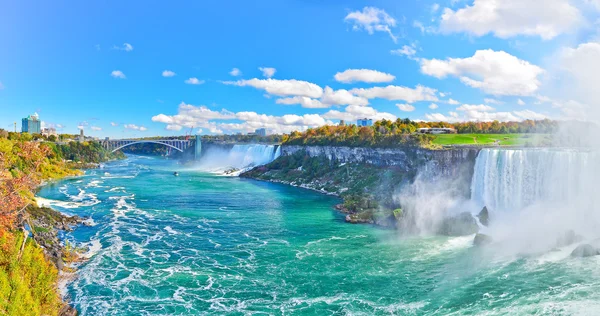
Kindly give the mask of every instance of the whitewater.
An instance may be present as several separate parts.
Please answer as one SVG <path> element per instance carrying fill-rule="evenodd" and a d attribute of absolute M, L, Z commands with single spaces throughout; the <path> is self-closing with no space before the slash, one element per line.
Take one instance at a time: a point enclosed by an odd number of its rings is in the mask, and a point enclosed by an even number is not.
<path fill-rule="evenodd" d="M 65 180 L 42 188 L 39 194 L 51 206 L 67 213 L 91 217 L 95 226 L 79 228 L 63 237 L 75 243 L 89 246 L 88 260 L 79 267 L 76 278 L 66 289 L 69 299 L 82 315 L 189 315 L 202 314 L 225 315 L 254 314 L 345 315 L 485 315 L 527 314 L 590 315 L 600 309 L 600 258 L 570 258 L 571 246 L 535 253 L 506 252 L 499 256 L 495 248 L 481 249 L 472 246 L 473 236 L 451 238 L 435 236 L 401 237 L 394 231 L 363 225 L 346 224 L 342 215 L 332 209 L 338 199 L 298 188 L 231 177 L 222 177 L 198 169 L 184 170 L 176 162 L 164 159 L 130 156 L 126 160 L 108 163 L 101 169 L 88 171 L 84 177 Z M 568 161 L 576 166 L 589 160 L 589 153 L 572 153 L 568 156 L 488 150 L 477 158 L 473 180 L 472 205 L 487 204 L 497 214 L 509 214 L 535 208 L 537 198 L 576 199 L 577 193 L 547 191 L 562 188 L 531 170 L 530 162 L 540 163 L 544 158 L 544 169 Z M 503 194 L 512 194 L 515 199 L 505 199 L 490 192 L 504 189 Z M 510 173 L 502 176 L 496 173 L 500 165 L 509 166 Z M 561 177 L 563 188 L 570 187 L 566 171 Z M 513 183 L 523 173 L 525 181 Z M 171 175 L 180 170 L 179 178 Z"/>

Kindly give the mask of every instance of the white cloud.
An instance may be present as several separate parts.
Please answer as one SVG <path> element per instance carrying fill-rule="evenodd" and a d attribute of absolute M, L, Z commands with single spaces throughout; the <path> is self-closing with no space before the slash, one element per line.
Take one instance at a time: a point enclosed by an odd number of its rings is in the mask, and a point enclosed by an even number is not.
<path fill-rule="evenodd" d="M 489 98 L 485 98 L 484 101 L 485 103 L 499 105 L 500 105 L 505 103 L 501 101 L 496 99 Z"/>
<path fill-rule="evenodd" d="M 311 98 L 317 98 L 321 97 L 323 93 L 323 89 L 319 86 L 313 83 L 293 79 L 289 80 L 267 79 L 260 79 L 254 78 L 249 80 L 228 81 L 222 82 L 225 84 L 240 86 L 249 86 L 263 90 L 270 94 L 280 96 L 303 96 Z"/>
<path fill-rule="evenodd" d="M 411 112 L 415 110 L 415 107 L 413 105 L 409 104 L 396 104 L 397 107 L 402 111 L 407 112 Z"/>
<path fill-rule="evenodd" d="M 111 126 L 115 127 L 113 126 L 118 126 L 119 124 L 115 122 L 111 122 L 111 124 L 110 122 Z"/>
<path fill-rule="evenodd" d="M 322 118 L 329 119 L 336 119 L 348 121 L 353 121 L 362 118 L 369 118 L 375 120 L 385 119 L 390 120 L 395 120 L 396 116 L 392 114 L 384 112 L 379 112 L 373 108 L 368 106 L 349 105 L 345 109 L 345 111 L 331 110 L 324 114 Z"/>
<path fill-rule="evenodd" d="M 441 79 L 449 76 L 454 76 L 459 77 L 462 82 L 471 87 L 480 89 L 489 94 L 496 95 L 509 95 L 526 96 L 531 95 L 538 90 L 541 84 L 538 78 L 544 71 L 543 69 L 526 61 L 520 59 L 503 51 L 483 50 L 477 50 L 473 57 L 463 58 L 449 58 L 445 60 L 433 59 L 421 59 L 421 72 Z"/>
<path fill-rule="evenodd" d="M 364 30 L 371 34 L 377 31 L 388 33 L 394 42 L 398 41 L 397 38 L 390 29 L 396 26 L 397 21 L 383 10 L 373 7 L 364 7 L 362 11 L 355 11 L 348 14 L 344 20 L 352 24 L 353 30 Z"/>
<path fill-rule="evenodd" d="M 463 32 L 476 36 L 481 36 L 491 33 L 500 38 L 510 38 L 518 35 L 537 36 L 547 40 L 573 30 L 580 25 L 583 19 L 578 9 L 568 0 L 474 0 L 473 4 L 456 11 L 446 8 L 441 16 L 440 31 L 444 33 Z"/>
<path fill-rule="evenodd" d="M 451 98 L 446 102 L 451 105 L 456 105 L 460 104 L 460 102 Z"/>
<path fill-rule="evenodd" d="M 561 92 L 560 98 L 568 100 L 567 102 L 563 101 L 554 102 L 556 107 L 560 108 L 567 115 L 575 115 L 580 116 L 583 109 L 587 107 L 586 113 L 582 118 L 589 120 L 593 120 L 600 121 L 600 96 L 598 93 L 598 76 L 600 73 L 600 42 L 590 42 L 581 44 L 574 48 L 563 48 L 554 61 L 558 69 L 556 74 L 552 74 L 553 79 L 557 80 L 552 87 L 549 87 L 548 92 L 555 94 Z"/>
<path fill-rule="evenodd" d="M 303 96 L 293 96 L 295 97 L 281 98 L 276 100 L 277 105 L 278 104 L 284 104 L 288 105 L 299 104 L 303 107 L 306 108 L 326 108 L 330 107 L 330 105 L 324 104 L 319 100 Z"/>
<path fill-rule="evenodd" d="M 111 72 L 111 76 L 115 78 L 124 79 L 126 78 L 125 74 L 121 71 L 119 70 L 115 70 Z"/>
<path fill-rule="evenodd" d="M 269 78 L 273 77 L 276 72 L 276 70 L 275 68 L 267 67 L 259 67 L 259 69 L 262 73 L 264 77 Z"/>
<path fill-rule="evenodd" d="M 430 109 L 434 110 L 438 108 L 439 106 L 437 104 L 433 103 L 432 102 L 429 106 Z"/>
<path fill-rule="evenodd" d="M 142 131 L 146 131 L 147 129 L 147 128 L 143 126 L 139 126 L 134 124 L 126 124 L 125 123 L 124 128 L 133 130 Z"/>
<path fill-rule="evenodd" d="M 374 70 L 366 69 L 349 69 L 342 72 L 336 73 L 334 77 L 336 81 L 344 83 L 362 82 L 373 83 L 390 82 L 394 80 L 396 77 L 390 74 Z"/>
<path fill-rule="evenodd" d="M 490 112 L 495 110 L 495 108 L 485 105 L 482 104 L 478 105 L 474 105 L 464 104 L 459 107 L 455 110 L 462 111 L 475 111 L 486 112 Z"/>
<path fill-rule="evenodd" d="M 238 76 L 242 74 L 242 73 L 239 68 L 234 68 L 228 73 L 232 76 Z"/>
<path fill-rule="evenodd" d="M 501 122 L 516 121 L 522 121 L 528 119 L 538 120 L 548 118 L 545 115 L 529 110 L 509 112 L 492 112 L 488 109 L 480 110 L 476 108 L 481 106 L 473 106 L 472 109 L 461 110 L 463 115 L 462 116 L 455 112 L 449 112 L 449 115 L 445 115 L 441 113 L 426 114 L 425 117 L 427 120 L 434 121 L 461 122 L 469 121 L 476 122 L 488 122 L 497 120 Z"/>
<path fill-rule="evenodd" d="M 413 47 L 406 45 L 405 45 L 400 49 L 396 49 L 391 51 L 392 54 L 397 55 L 403 55 L 409 57 L 411 57 L 415 55 L 416 53 L 416 49 Z"/>
<path fill-rule="evenodd" d="M 352 94 L 363 97 L 368 99 L 381 98 L 389 100 L 402 100 L 411 103 L 422 101 L 438 101 L 436 94 L 437 90 L 419 85 L 414 89 L 412 89 L 407 87 L 390 85 L 386 87 L 376 87 L 364 89 L 365 88 L 357 88 L 350 90 Z"/>
<path fill-rule="evenodd" d="M 527 104 L 521 99 L 518 99 L 517 104 L 523 106 Z"/>
<path fill-rule="evenodd" d="M 89 127 L 92 129 L 90 130 L 97 131 L 101 131 L 102 129 L 101 127 L 93 126 Z"/>
<path fill-rule="evenodd" d="M 327 86 L 324 90 L 323 96 L 321 98 L 321 102 L 328 105 L 368 105 L 368 99 L 363 97 L 359 97 L 354 95 L 350 92 L 344 89 L 334 90 Z"/>
<path fill-rule="evenodd" d="M 422 22 L 415 20 L 413 23 L 413 27 L 418 28 L 421 32 L 422 34 L 429 33 L 435 33 L 436 31 L 436 29 L 434 27 L 430 26 L 425 26 Z"/>
<path fill-rule="evenodd" d="M 184 81 L 187 84 L 196 85 L 200 85 L 205 83 L 205 81 L 203 80 L 199 80 L 199 79 L 195 77 L 192 77 Z"/>
<path fill-rule="evenodd" d="M 128 52 L 132 51 L 133 50 L 133 46 L 132 45 L 128 43 L 124 43 L 122 46 L 118 46 L 114 45 L 113 48 L 113 49 L 118 50 L 122 50 Z M 97 45 L 97 49 L 99 50 L 99 45 Z"/>
<path fill-rule="evenodd" d="M 165 70 L 162 72 L 162 76 L 165 77 L 172 77 L 176 75 L 176 73 L 172 71 L 169 70 Z"/>
<path fill-rule="evenodd" d="M 438 3 L 434 3 L 431 7 L 431 12 L 434 13 L 438 11 L 440 9 L 440 5 Z"/>

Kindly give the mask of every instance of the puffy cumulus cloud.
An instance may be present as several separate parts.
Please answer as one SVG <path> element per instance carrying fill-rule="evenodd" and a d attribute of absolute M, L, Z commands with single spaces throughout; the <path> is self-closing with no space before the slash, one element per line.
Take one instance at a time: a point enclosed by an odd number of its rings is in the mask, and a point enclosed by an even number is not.
<path fill-rule="evenodd" d="M 383 10 L 373 7 L 364 7 L 362 11 L 357 11 L 351 12 L 345 17 L 345 21 L 352 24 L 353 30 L 364 30 L 371 34 L 377 31 L 387 33 L 395 43 L 397 41 L 397 37 L 393 34 L 391 29 L 395 27 L 397 23 L 396 20 Z"/>
<path fill-rule="evenodd" d="M 523 106 L 527 104 L 522 100 L 522 99 L 518 99 L 517 102 L 517 104 Z"/>
<path fill-rule="evenodd" d="M 436 105 L 438 104 L 432 103 L 429 105 L 429 109 L 435 110 L 436 109 L 440 106 Z"/>
<path fill-rule="evenodd" d="M 126 77 L 124 73 L 122 71 L 118 70 L 115 70 L 111 72 L 111 75 L 113 78 L 126 79 Z"/>
<path fill-rule="evenodd" d="M 397 107 L 402 111 L 407 112 L 411 112 L 415 110 L 415 107 L 413 105 L 409 104 L 396 104 Z"/>
<path fill-rule="evenodd" d="M 195 76 L 184 81 L 187 84 L 196 85 L 200 85 L 204 83 L 206 82 L 204 80 L 200 80 L 197 78 Z"/>
<path fill-rule="evenodd" d="M 520 59 L 503 51 L 483 50 L 477 50 L 473 57 L 463 58 L 449 58 L 445 60 L 433 59 L 421 59 L 421 72 L 440 79 L 450 76 L 458 77 L 465 84 L 474 88 L 478 88 L 489 94 L 496 95 L 507 95 L 526 96 L 534 94 L 537 91 L 541 84 L 538 78 L 545 70 L 526 61 Z"/>
<path fill-rule="evenodd" d="M 277 104 L 284 104 L 288 105 L 299 104 L 303 107 L 306 108 L 326 108 L 330 107 L 330 105 L 324 104 L 319 100 L 310 98 L 309 97 L 299 96 L 293 96 L 295 97 L 291 97 L 278 99 L 276 101 Z"/>
<path fill-rule="evenodd" d="M 134 49 L 132 45 L 128 43 L 125 43 L 121 46 L 114 45 L 113 48 L 113 49 L 118 50 L 122 50 L 128 52 L 132 51 Z M 97 49 L 99 50 L 100 45 L 97 45 Z"/>
<path fill-rule="evenodd" d="M 334 77 L 336 81 L 344 83 L 362 82 L 371 83 L 392 82 L 396 77 L 390 74 L 374 70 L 366 69 L 349 69 L 342 72 L 336 73 Z"/>
<path fill-rule="evenodd" d="M 557 68 L 557 73 L 553 73 L 551 77 L 556 78 L 557 82 L 553 82 L 557 89 L 553 89 L 552 94 L 559 90 L 562 94 L 558 98 L 573 101 L 554 101 L 556 107 L 567 110 L 571 114 L 575 114 L 581 110 L 578 110 L 574 112 L 570 110 L 582 107 L 576 104 L 585 104 L 588 108 L 587 119 L 600 121 L 600 96 L 598 93 L 598 75 L 600 72 L 600 42 L 587 42 L 572 48 L 570 47 L 564 48 L 560 51 L 555 60 Z"/>
<path fill-rule="evenodd" d="M 300 96 L 279 99 L 275 102 L 278 104 L 299 104 L 306 108 L 327 108 L 333 105 L 368 105 L 368 99 L 361 97 L 354 96 L 354 95 L 345 89 L 335 90 L 327 86 L 324 90 L 322 97 L 319 99 L 313 99 L 308 97 Z"/>
<path fill-rule="evenodd" d="M 267 115 L 249 111 L 234 113 L 224 109 L 220 111 L 214 111 L 204 106 L 197 106 L 186 104 L 182 102 L 179 106 L 177 115 L 171 115 L 159 114 L 152 117 L 152 121 L 166 124 L 166 130 L 178 131 L 184 128 L 198 127 L 213 133 L 234 132 L 252 132 L 258 128 L 265 128 L 275 133 L 288 133 L 295 130 L 305 130 L 309 128 L 316 127 L 327 124 L 333 124 L 332 122 L 317 114 L 313 114 L 297 115 L 291 114 L 280 116 Z"/>
<path fill-rule="evenodd" d="M 474 0 L 473 4 L 456 11 L 446 8 L 441 16 L 440 29 L 442 33 L 464 32 L 476 36 L 481 36 L 491 33 L 500 38 L 509 38 L 519 35 L 538 36 L 546 40 L 551 39 L 561 34 L 572 31 L 580 25 L 583 18 L 579 10 L 568 0 Z"/>
<path fill-rule="evenodd" d="M 461 110 L 462 115 L 456 112 L 449 112 L 449 115 L 445 115 L 441 113 L 434 113 L 426 114 L 425 118 L 430 121 L 464 122 L 466 121 L 479 122 L 488 122 L 497 120 L 502 122 L 515 121 L 521 121 L 529 119 L 535 120 L 548 118 L 547 116 L 530 110 L 507 112 L 494 112 L 485 110 L 479 110 L 476 108 L 465 110 Z"/>
<path fill-rule="evenodd" d="M 451 105 L 456 105 L 460 104 L 460 102 L 451 98 L 446 102 Z"/>
<path fill-rule="evenodd" d="M 324 92 L 321 98 L 321 102 L 328 105 L 368 105 L 368 99 L 363 97 L 359 97 L 354 95 L 350 92 L 344 89 L 334 90 L 328 86 L 324 88 Z"/>
<path fill-rule="evenodd" d="M 147 128 L 143 126 L 139 126 L 135 124 L 125 124 L 123 125 L 125 129 L 135 130 L 140 131 L 146 131 L 147 129 Z"/>
<path fill-rule="evenodd" d="M 363 118 L 370 118 L 376 120 L 384 119 L 391 120 L 395 120 L 396 116 L 392 114 L 385 112 L 379 112 L 375 109 L 371 107 L 367 106 L 350 105 L 345 108 L 345 111 L 331 110 L 324 114 L 322 118 L 329 119 L 335 119 L 348 121 L 352 121 Z"/>
<path fill-rule="evenodd" d="M 269 78 L 273 77 L 276 72 L 276 69 L 271 67 L 259 67 L 259 69 L 262 73 L 264 77 Z"/>
<path fill-rule="evenodd" d="M 170 70 L 165 70 L 162 72 L 162 76 L 165 77 L 173 77 L 177 74 L 176 73 Z"/>
<path fill-rule="evenodd" d="M 391 50 L 391 53 L 395 55 L 398 55 L 410 57 L 414 56 L 416 53 L 417 52 L 415 48 L 407 45 L 404 45 L 403 47 L 399 49 Z"/>
<path fill-rule="evenodd" d="M 112 127 L 113 126 L 114 127 L 119 125 L 119 124 L 115 122 L 112 122 L 110 123 Z"/>
<path fill-rule="evenodd" d="M 241 69 L 235 68 L 234 68 L 228 73 L 232 76 L 238 76 L 242 74 L 240 70 Z"/>
<path fill-rule="evenodd" d="M 490 112 L 495 110 L 495 108 L 491 107 L 490 106 L 481 104 L 482 105 L 474 105 L 464 104 L 459 107 L 455 110 L 462 111 L 473 111 Z"/>
<path fill-rule="evenodd" d="M 436 94 L 437 90 L 419 85 L 414 89 L 406 87 L 390 85 L 385 87 L 357 88 L 350 90 L 352 94 L 369 99 L 380 98 L 390 100 L 402 100 L 411 103 L 422 101 L 438 101 Z"/>
<path fill-rule="evenodd" d="M 102 129 L 101 127 L 95 126 L 91 126 L 90 129 L 94 131 L 101 131 Z"/>
<path fill-rule="evenodd" d="M 303 96 L 311 98 L 320 98 L 323 93 L 323 89 L 319 86 L 310 82 L 292 79 L 288 80 L 268 79 L 260 79 L 254 78 L 249 80 L 227 81 L 222 82 L 225 84 L 240 86 L 249 86 L 263 90 L 270 94 L 284 97 L 287 96 Z"/>
<path fill-rule="evenodd" d="M 561 112 L 562 116 L 561 118 L 568 119 L 582 120 L 584 121 L 593 120 L 597 120 L 594 115 L 593 109 L 589 105 L 573 100 L 555 100 L 546 96 L 537 95 L 536 98 L 537 99 L 536 104 L 550 104 L 552 107 L 557 109 Z"/>

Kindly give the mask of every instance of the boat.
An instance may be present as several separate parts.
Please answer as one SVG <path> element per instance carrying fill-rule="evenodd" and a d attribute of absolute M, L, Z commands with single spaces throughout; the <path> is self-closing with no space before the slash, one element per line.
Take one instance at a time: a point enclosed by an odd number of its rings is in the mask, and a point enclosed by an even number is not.
<path fill-rule="evenodd" d="M 175 176 L 179 176 L 179 173 L 178 172 L 174 172 L 173 175 Z"/>

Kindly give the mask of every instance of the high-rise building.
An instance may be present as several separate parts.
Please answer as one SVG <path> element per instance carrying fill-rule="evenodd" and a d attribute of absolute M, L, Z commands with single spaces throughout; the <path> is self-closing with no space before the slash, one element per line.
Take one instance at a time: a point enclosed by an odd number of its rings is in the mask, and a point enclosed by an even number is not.
<path fill-rule="evenodd" d="M 79 142 L 84 142 L 85 140 L 85 138 L 83 128 L 80 129 Z"/>
<path fill-rule="evenodd" d="M 266 136 L 267 134 L 266 129 L 264 128 L 260 128 L 255 130 L 255 135 L 262 136 Z"/>
<path fill-rule="evenodd" d="M 30 115 L 27 117 L 22 119 L 22 132 L 26 132 L 32 134 L 37 134 L 41 133 L 41 122 L 37 113 L 33 113 L 35 114 Z"/>
<path fill-rule="evenodd" d="M 357 120 L 357 126 L 361 127 L 364 126 L 372 126 L 373 124 L 373 123 L 372 119 L 363 118 L 365 119 L 361 119 Z"/>
<path fill-rule="evenodd" d="M 345 126 L 345 121 L 344 120 L 340 120 L 339 122 L 339 126 Z"/>

